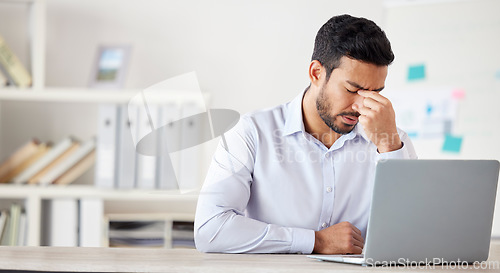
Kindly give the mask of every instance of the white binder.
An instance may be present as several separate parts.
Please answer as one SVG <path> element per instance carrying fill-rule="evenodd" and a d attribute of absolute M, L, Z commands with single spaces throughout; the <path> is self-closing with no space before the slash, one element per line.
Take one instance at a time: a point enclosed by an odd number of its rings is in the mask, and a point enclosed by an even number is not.
<path fill-rule="evenodd" d="M 160 124 L 162 124 L 159 145 L 159 151 L 157 170 L 158 177 L 157 182 L 158 182 L 157 189 L 178 189 L 178 183 L 177 178 L 179 175 L 179 153 L 173 153 L 169 150 L 180 146 L 181 136 L 181 127 L 178 121 L 179 120 L 181 108 L 176 104 L 169 104 L 161 107 L 160 112 Z"/>
<path fill-rule="evenodd" d="M 137 187 L 141 189 L 152 189 L 156 188 L 156 175 L 157 155 L 144 155 L 137 152 Z M 145 136 L 154 131 L 156 127 L 152 121 L 157 121 L 159 114 L 159 106 L 154 104 L 150 104 L 147 108 L 143 107 L 139 107 L 138 119 L 137 126 L 137 139 L 141 140 Z M 157 147 L 158 143 L 154 142 L 149 144 Z"/>
<path fill-rule="evenodd" d="M 80 210 L 79 217 L 80 224 L 79 241 L 79 246 L 84 247 L 102 247 L 104 225 L 103 216 L 104 215 L 103 200 L 98 198 L 81 198 L 79 206 Z"/>
<path fill-rule="evenodd" d="M 120 108 L 120 121 L 118 125 L 118 142 L 117 173 L 117 187 L 121 189 L 131 189 L 135 187 L 136 154 L 132 134 L 137 133 L 132 131 L 133 125 L 137 122 L 137 105 L 122 105 Z"/>
<path fill-rule="evenodd" d="M 68 247 L 78 246 L 78 200 L 69 198 L 56 198 L 49 201 L 49 212 L 48 235 L 47 242 L 49 246 L 70 246 Z"/>
<path fill-rule="evenodd" d="M 201 174 L 200 170 L 201 166 L 201 159 L 199 155 L 200 147 L 196 146 L 184 149 L 179 152 L 180 160 L 180 173 L 178 178 L 179 188 L 182 192 L 197 189 L 201 186 Z M 188 147 L 193 143 L 201 143 L 202 135 L 203 131 L 202 126 L 209 126 L 206 124 L 198 124 L 199 119 L 189 119 L 188 117 L 198 114 L 205 110 L 197 104 L 187 104 L 183 106 L 181 115 L 184 121 L 181 126 L 181 147 Z"/>
<path fill-rule="evenodd" d="M 117 170 L 116 168 L 117 148 L 117 127 L 119 115 L 119 108 L 114 104 L 104 104 L 99 107 L 99 118 L 98 131 L 97 148 L 95 174 L 95 186 L 102 188 L 114 188 L 116 185 L 116 174 Z"/>

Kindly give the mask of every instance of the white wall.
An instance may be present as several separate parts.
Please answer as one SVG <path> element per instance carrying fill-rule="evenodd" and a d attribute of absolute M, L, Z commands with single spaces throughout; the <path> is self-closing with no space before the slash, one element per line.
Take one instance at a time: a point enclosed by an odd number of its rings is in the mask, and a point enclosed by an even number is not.
<path fill-rule="evenodd" d="M 130 88 L 143 88 L 173 76 L 191 71 L 197 72 L 202 90 L 211 94 L 213 107 L 234 109 L 241 113 L 286 102 L 291 99 L 308 85 L 307 70 L 317 29 L 332 16 L 344 13 L 368 17 L 378 22 L 382 22 L 383 8 L 380 0 L 366 0 L 344 1 L 337 0 L 289 1 L 245 1 L 223 0 L 210 1 L 200 0 L 175 1 L 153 0 L 88 0 L 84 1 L 48 0 L 47 61 L 47 86 L 87 86 L 96 48 L 100 44 L 112 44 L 129 43 L 133 45 L 132 58 L 126 84 Z"/>

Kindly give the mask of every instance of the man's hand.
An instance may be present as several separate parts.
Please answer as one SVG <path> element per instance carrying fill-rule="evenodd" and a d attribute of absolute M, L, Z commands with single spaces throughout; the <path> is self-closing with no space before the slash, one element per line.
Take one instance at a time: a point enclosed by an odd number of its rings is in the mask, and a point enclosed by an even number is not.
<path fill-rule="evenodd" d="M 364 240 L 361 235 L 361 231 L 349 222 L 342 222 L 319 231 L 315 231 L 315 243 L 313 251 L 314 253 L 325 254 L 361 254 L 364 244 Z"/>
<path fill-rule="evenodd" d="M 358 94 L 364 98 L 362 105 L 356 104 L 353 105 L 353 109 L 361 114 L 359 120 L 371 141 L 376 145 L 379 152 L 380 153 L 388 152 L 400 149 L 403 145 L 399 137 L 396 126 L 394 110 L 391 103 L 388 99 L 376 92 L 370 91 L 358 91 Z"/>

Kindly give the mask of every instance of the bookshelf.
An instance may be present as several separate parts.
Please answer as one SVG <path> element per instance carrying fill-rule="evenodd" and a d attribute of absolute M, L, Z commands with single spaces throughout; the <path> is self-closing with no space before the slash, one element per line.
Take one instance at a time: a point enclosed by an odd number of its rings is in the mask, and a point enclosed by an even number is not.
<path fill-rule="evenodd" d="M 46 37 L 46 0 L 0 0 L 0 4 L 11 4 L 28 5 L 29 9 L 29 30 L 30 66 L 31 74 L 33 82 L 32 86 L 33 90 L 42 91 L 45 85 L 45 59 Z"/>
<path fill-rule="evenodd" d="M 141 89 L 117 90 L 105 90 L 99 89 L 77 88 L 52 87 L 40 89 L 18 89 L 10 88 L 0 89 L 0 101 L 36 102 L 55 102 L 78 103 L 127 103 L 134 96 L 140 93 Z M 176 104 L 195 103 L 202 105 L 211 97 L 207 94 L 203 94 L 203 100 L 195 94 L 179 91 L 169 91 L 168 94 L 162 93 L 155 94 L 152 98 L 159 103 L 172 103 Z"/>
<path fill-rule="evenodd" d="M 8 155 L 10 150 L 17 148 L 14 140 L 24 141 L 34 137 L 39 137 L 55 141 L 63 135 L 74 135 L 78 137 L 83 132 L 84 137 L 97 134 L 97 121 L 95 112 L 101 104 L 125 104 L 142 91 L 138 89 L 119 90 L 66 87 L 45 87 L 45 72 L 46 0 L 0 0 L 1 3 L 29 5 L 29 41 L 30 55 L 28 67 L 31 73 L 33 83 L 31 88 L 23 89 L 9 87 L 0 89 L 0 154 L 3 158 Z M 86 176 L 84 185 L 50 186 L 0 184 L 0 209 L 7 209 L 8 203 L 20 203 L 26 212 L 27 222 L 27 246 L 41 246 L 43 239 L 43 205 L 45 201 L 61 199 L 88 200 L 96 200 L 102 205 L 95 218 L 102 224 L 108 215 L 145 214 L 161 214 L 172 220 L 193 220 L 198 193 L 181 193 L 175 190 L 111 189 L 101 189 L 94 186 L 93 176 Z M 188 92 L 174 91 L 167 94 L 161 93 L 154 94 L 151 98 L 156 102 L 180 105 L 191 103 L 204 106 L 210 97 L 205 93 L 200 99 L 199 94 L 192 94 Z M 37 115 L 35 110 L 33 115 L 21 117 L 17 114 L 28 111 L 35 105 L 39 111 L 50 113 L 46 115 Z M 30 124 L 23 124 L 24 129 L 17 125 L 18 119 L 22 121 L 30 120 Z M 56 124 L 48 126 L 32 126 L 37 123 Z M 66 110 L 74 105 L 78 107 L 73 112 Z M 63 112 L 53 111 L 63 107 Z M 105 235 L 104 224 L 100 229 Z M 8 111 L 15 109 L 14 113 Z"/>
<path fill-rule="evenodd" d="M 182 216 L 179 220 L 194 219 L 194 212 L 198 196 L 197 192 L 185 193 L 182 194 L 178 191 L 144 190 L 125 190 L 99 189 L 89 185 L 51 186 L 46 187 L 34 185 L 0 185 L 0 200 L 16 201 L 24 204 L 27 215 L 28 228 L 27 233 L 27 246 L 39 246 L 41 241 L 41 225 L 42 201 L 60 198 L 82 199 L 89 198 L 102 200 L 104 204 L 104 209 L 102 217 L 108 214 L 116 214 L 137 213 L 144 212 L 144 206 L 148 213 L 160 212 L 169 215 L 176 219 L 178 215 Z M 124 210 L 120 207 L 125 203 L 131 204 L 135 207 L 134 211 Z M 149 207 L 149 204 L 154 204 L 156 207 Z M 159 205 L 163 205 L 160 209 Z"/>

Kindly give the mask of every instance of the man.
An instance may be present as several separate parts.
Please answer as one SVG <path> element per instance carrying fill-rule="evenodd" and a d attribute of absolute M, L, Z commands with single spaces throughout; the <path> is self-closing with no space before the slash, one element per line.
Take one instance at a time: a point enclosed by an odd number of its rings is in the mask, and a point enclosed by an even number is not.
<path fill-rule="evenodd" d="M 310 86 L 291 102 L 277 107 L 244 115 L 236 126 L 228 132 L 216 151 L 198 202 L 195 224 L 195 240 L 198 250 L 205 252 L 250 253 L 316 253 L 333 254 L 362 252 L 368 219 L 376 161 L 383 159 L 417 158 L 408 135 L 396 127 L 394 110 L 389 100 L 380 94 L 386 79 L 388 67 L 394 58 L 389 42 L 383 31 L 372 21 L 347 15 L 332 17 L 317 33 L 312 60 L 309 67 Z"/>

